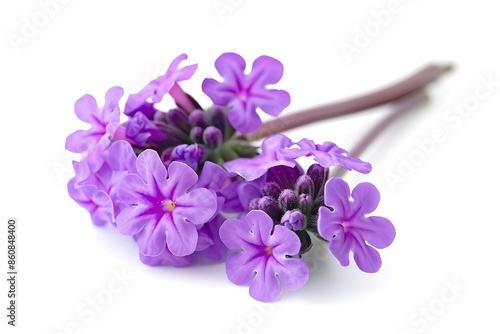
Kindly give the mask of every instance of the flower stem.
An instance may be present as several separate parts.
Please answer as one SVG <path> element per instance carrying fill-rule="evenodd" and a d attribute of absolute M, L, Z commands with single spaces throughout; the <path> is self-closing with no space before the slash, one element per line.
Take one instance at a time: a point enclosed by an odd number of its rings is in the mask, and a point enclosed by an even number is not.
<path fill-rule="evenodd" d="M 390 125 L 399 118 L 415 108 L 423 104 L 429 100 L 422 88 L 418 90 L 410 93 L 391 103 L 394 109 L 391 113 L 384 118 L 378 124 L 373 127 L 371 131 L 364 136 L 352 150 L 349 150 L 349 155 L 353 157 L 359 157 L 366 148 Z M 332 176 L 341 177 L 348 171 L 342 168 L 338 168 L 333 171 Z"/>
<path fill-rule="evenodd" d="M 421 89 L 437 79 L 443 74 L 451 70 L 453 66 L 449 65 L 440 66 L 438 65 L 429 65 L 419 71 L 411 76 L 399 82 L 377 91 L 342 101 L 312 108 L 277 118 L 265 123 L 255 132 L 241 137 L 241 139 L 252 141 L 264 138 L 272 134 L 281 132 L 316 122 L 362 111 L 394 101 L 410 93 Z"/>

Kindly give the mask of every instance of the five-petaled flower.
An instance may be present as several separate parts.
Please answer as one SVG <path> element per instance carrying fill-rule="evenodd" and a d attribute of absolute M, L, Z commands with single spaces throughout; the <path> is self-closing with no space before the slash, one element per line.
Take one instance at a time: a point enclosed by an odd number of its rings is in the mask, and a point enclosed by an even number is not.
<path fill-rule="evenodd" d="M 323 167 L 329 167 L 338 166 L 350 170 L 355 170 L 362 173 L 369 173 L 371 170 L 371 164 L 354 157 L 348 156 L 347 151 L 328 141 L 321 144 L 316 144 L 311 140 L 305 138 L 295 143 L 285 135 L 281 134 L 275 134 L 266 138 L 261 144 L 262 153 L 252 158 L 238 158 L 224 163 L 224 167 L 230 171 L 235 172 L 244 178 L 248 181 L 256 179 L 263 175 L 271 168 L 277 166 L 282 166 L 293 167 L 297 164 L 295 159 L 302 157 L 306 157 L 313 156 L 316 161 Z"/>
<path fill-rule="evenodd" d="M 375 210 L 379 203 L 380 195 L 377 189 L 371 183 L 362 183 L 356 186 L 351 193 L 348 184 L 340 178 L 332 178 L 325 184 L 325 204 L 333 209 L 333 211 L 326 207 L 319 208 L 318 228 L 319 234 L 325 239 L 330 242 L 329 249 L 338 260 L 342 266 L 347 266 L 349 262 L 349 252 L 353 252 L 355 262 L 362 271 L 372 273 L 376 272 L 380 269 L 382 262 L 379 254 L 374 248 L 382 249 L 389 246 L 395 238 L 395 228 L 388 219 L 377 216 L 365 216 Z"/>
<path fill-rule="evenodd" d="M 283 66 L 281 62 L 269 56 L 261 56 L 255 60 L 252 66 L 252 71 L 247 75 L 244 73 L 246 64 L 243 58 L 239 55 L 235 53 L 224 53 L 216 60 L 215 65 L 219 73 L 224 80 L 220 83 L 214 79 L 205 79 L 202 85 L 202 89 L 211 99 L 215 105 L 222 106 L 229 106 L 228 115 L 228 120 L 235 129 L 243 133 L 248 133 L 257 130 L 261 123 L 260 118 L 255 109 L 259 108 L 266 113 L 276 117 L 290 104 L 290 96 L 286 91 L 266 88 L 267 85 L 276 84 L 281 78 L 283 74 Z"/>
<path fill-rule="evenodd" d="M 198 240 L 198 229 L 212 217 L 216 212 L 217 207 L 216 198 L 210 190 L 202 188 L 191 189 L 197 182 L 198 176 L 190 167 L 183 163 L 173 161 L 168 168 L 168 173 L 155 150 L 146 150 L 137 157 L 136 166 L 138 174 L 132 173 L 124 176 L 117 187 L 118 197 L 127 205 L 116 218 L 117 227 L 122 234 L 129 235 L 135 235 L 141 254 L 147 256 L 156 256 L 162 253 L 166 246 L 174 256 L 183 256 L 191 254 L 195 251 Z"/>
<path fill-rule="evenodd" d="M 93 96 L 87 94 L 75 102 L 75 113 L 80 120 L 91 125 L 90 129 L 86 130 L 78 130 L 67 137 L 65 148 L 73 153 L 81 153 L 85 156 L 88 156 L 88 163 L 91 171 L 95 171 L 100 168 L 103 162 L 102 152 L 109 147 L 112 138 L 119 126 L 120 120 L 120 112 L 118 103 L 123 94 L 123 89 L 120 87 L 112 87 L 107 92 L 105 96 L 105 102 L 102 108 L 98 107 L 96 100 Z"/>
<path fill-rule="evenodd" d="M 125 106 L 124 112 L 126 115 L 133 116 L 136 112 L 140 111 L 150 119 L 153 119 L 155 111 L 153 104 L 161 102 L 165 94 L 172 93 L 173 88 L 178 88 L 177 82 L 187 80 L 191 78 L 197 69 L 197 64 L 189 65 L 182 68 L 179 68 L 180 63 L 187 58 L 187 54 L 181 54 L 173 60 L 165 74 L 151 81 L 139 92 L 129 96 Z"/>
<path fill-rule="evenodd" d="M 301 244 L 299 238 L 294 232 L 281 225 L 274 225 L 272 220 L 264 211 L 254 210 L 246 215 L 245 220 L 233 219 L 226 220 L 222 225 L 219 232 L 222 240 L 229 249 L 243 250 L 232 253 L 226 261 L 226 270 L 229 280 L 235 284 L 242 285 L 251 282 L 249 292 L 252 297 L 260 301 L 267 302 L 273 301 L 278 297 L 281 290 L 281 283 L 289 289 L 294 290 L 303 286 L 309 277 L 309 270 L 306 262 L 302 259 L 290 257 L 299 254 Z"/>

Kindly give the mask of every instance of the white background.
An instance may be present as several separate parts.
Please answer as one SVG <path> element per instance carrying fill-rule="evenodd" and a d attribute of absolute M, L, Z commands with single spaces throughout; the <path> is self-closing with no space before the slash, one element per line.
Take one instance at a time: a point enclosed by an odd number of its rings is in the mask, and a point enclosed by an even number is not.
<path fill-rule="evenodd" d="M 444 120 L 447 110 L 473 96 L 482 76 L 500 82 L 498 36 L 500 22 L 492 1 L 401 1 L 398 13 L 348 61 L 340 49 L 341 42 L 353 44 L 357 28 L 362 30 L 374 20 L 372 13 L 388 8 L 389 1 L 317 1 L 220 0 L 231 9 L 219 14 L 212 0 L 172 1 L 68 1 L 18 48 L 8 40 L 15 34 L 22 36 L 22 27 L 42 10 L 38 1 L 3 1 L 0 6 L 1 42 L 0 202 L 2 269 L 6 272 L 5 228 L 8 216 L 18 218 L 19 266 L 18 327 L 8 333 L 249 333 L 310 332 L 363 333 L 498 333 L 499 274 L 493 269 L 498 267 L 499 135 L 500 86 L 459 124 Z M 101 103 L 108 88 L 119 84 L 129 94 L 165 71 L 171 60 L 183 52 L 189 55 L 188 63 L 200 64 L 195 77 L 181 85 L 205 106 L 210 102 L 200 89 L 204 77 L 218 77 L 212 63 L 221 53 L 229 51 L 240 53 L 250 63 L 262 53 L 282 60 L 286 71 L 278 87 L 289 91 L 293 100 L 286 113 L 348 97 L 391 83 L 432 62 L 454 64 L 455 70 L 428 88 L 430 102 L 396 124 L 372 145 L 363 157 L 374 165 L 372 174 L 364 175 L 349 174 L 346 179 L 353 186 L 362 180 L 377 184 L 383 199 L 375 214 L 391 218 L 398 232 L 394 244 L 381 252 L 384 263 L 379 273 L 372 275 L 362 273 L 354 266 L 344 268 L 317 249 L 309 282 L 300 291 L 285 291 L 277 302 L 262 308 L 248 296 L 248 288 L 235 286 L 226 279 L 223 263 L 178 269 L 169 267 L 153 268 L 140 264 L 134 242 L 110 229 L 93 227 L 88 214 L 68 197 L 66 190 L 71 156 L 63 149 L 66 135 L 86 126 L 75 117 L 72 106 L 79 97 L 89 92 Z M 319 141 L 330 140 L 349 150 L 387 109 L 327 122 L 289 132 L 294 140 L 306 137 Z M 418 155 L 416 142 L 428 139 L 436 128 L 443 129 L 445 137 L 403 181 L 391 186 L 386 178 L 389 173 L 397 173 L 402 160 Z M 87 304 L 89 298 L 111 296 L 105 292 L 117 271 L 134 277 L 93 317 Z M 6 280 L 0 284 L 2 333 L 6 327 Z M 457 293 L 447 289 L 449 284 L 461 285 Z"/>

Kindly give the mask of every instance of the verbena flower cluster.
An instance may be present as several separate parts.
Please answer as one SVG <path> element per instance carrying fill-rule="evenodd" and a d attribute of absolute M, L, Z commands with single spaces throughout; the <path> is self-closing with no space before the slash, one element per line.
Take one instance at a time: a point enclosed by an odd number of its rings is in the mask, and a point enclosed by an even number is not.
<path fill-rule="evenodd" d="M 381 259 L 377 250 L 389 246 L 395 237 L 394 227 L 388 219 L 370 215 L 378 206 L 380 194 L 371 183 L 361 183 L 352 189 L 340 178 L 329 178 L 329 167 L 338 166 L 363 173 L 371 172 L 370 164 L 353 157 L 332 142 L 316 143 L 307 138 L 295 142 L 283 134 L 273 134 L 264 139 L 260 148 L 244 140 L 242 135 L 258 130 L 262 123 L 259 115 L 261 111 L 276 117 L 290 104 L 290 96 L 286 91 L 267 87 L 279 82 L 283 74 L 283 65 L 273 57 L 261 56 L 255 60 L 249 73 L 245 74 L 246 62 L 236 53 L 224 53 L 214 64 L 223 81 L 208 78 L 203 81 L 202 90 L 214 103 L 208 108 L 202 108 L 194 98 L 182 90 L 178 82 L 191 79 L 198 65 L 180 66 L 187 56 L 183 54 L 173 60 L 166 73 L 149 83 L 139 92 L 128 96 L 124 106 L 125 122 L 121 123 L 120 101 L 125 93 L 121 87 L 113 87 L 106 92 L 104 106 L 99 106 L 93 96 L 85 95 L 75 103 L 75 113 L 80 120 L 90 125 L 88 129 L 75 131 L 66 140 L 66 150 L 81 154 L 81 161 L 74 161 L 75 176 L 68 183 L 69 196 L 89 212 L 94 225 L 113 224 L 120 234 L 131 236 L 136 241 L 141 261 L 148 265 L 188 266 L 195 256 L 202 256 L 215 261 L 226 259 L 226 272 L 230 281 L 238 285 L 249 285 L 251 297 L 269 303 L 279 296 L 282 285 L 291 290 L 301 288 L 309 278 L 309 269 L 302 256 L 312 248 L 311 234 L 329 243 L 329 250 L 342 266 L 348 266 L 351 252 L 357 266 L 363 271 L 373 273 L 380 269 Z M 168 94 L 172 99 L 172 110 L 160 110 L 158 104 Z M 315 162 L 305 170 L 296 162 L 300 157 L 312 157 Z"/>

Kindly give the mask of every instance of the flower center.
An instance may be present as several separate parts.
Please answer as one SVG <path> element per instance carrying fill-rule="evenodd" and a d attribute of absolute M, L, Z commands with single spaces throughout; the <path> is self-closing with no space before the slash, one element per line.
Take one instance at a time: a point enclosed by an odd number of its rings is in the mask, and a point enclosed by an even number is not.
<path fill-rule="evenodd" d="M 271 246 L 267 246 L 264 250 L 268 255 L 271 255 L 273 251 L 273 248 Z"/>
<path fill-rule="evenodd" d="M 245 101 L 243 102 L 247 101 L 247 100 L 249 96 L 247 91 L 245 90 L 244 90 L 240 92 L 238 96 L 240 100 Z"/>
<path fill-rule="evenodd" d="M 168 199 L 165 200 L 161 202 L 163 210 L 167 212 L 171 212 L 175 209 L 176 205 L 174 202 Z"/>

